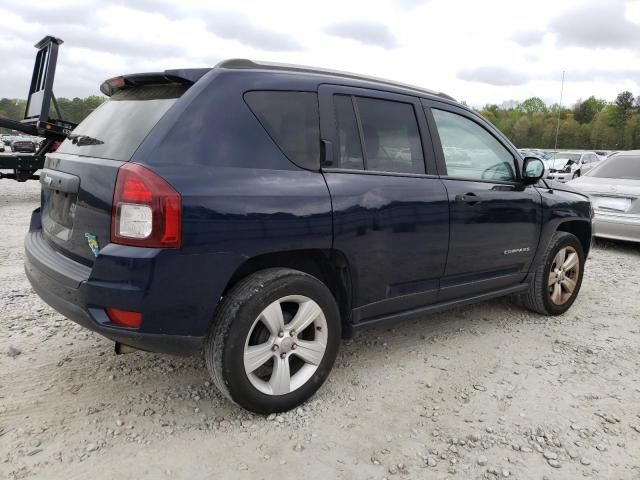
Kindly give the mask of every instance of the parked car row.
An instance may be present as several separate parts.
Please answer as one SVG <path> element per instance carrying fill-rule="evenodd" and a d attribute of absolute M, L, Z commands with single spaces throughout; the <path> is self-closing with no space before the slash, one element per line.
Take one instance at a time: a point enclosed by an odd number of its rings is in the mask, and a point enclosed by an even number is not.
<path fill-rule="evenodd" d="M 34 153 L 39 147 L 43 140 L 43 138 L 19 135 L 2 135 L 0 138 L 0 143 L 2 146 L 0 152 L 8 150 L 13 152 L 28 153 Z"/>
<path fill-rule="evenodd" d="M 547 168 L 546 177 L 550 179 L 565 182 L 581 176 L 595 166 L 601 159 L 593 152 L 560 152 L 544 162 Z"/>
<path fill-rule="evenodd" d="M 519 149 L 520 154 L 524 157 L 535 157 L 541 159 L 545 165 L 545 171 L 544 178 L 550 179 L 562 182 L 566 182 L 579 177 L 587 172 L 604 158 L 593 151 L 545 151 L 538 149 Z"/>
<path fill-rule="evenodd" d="M 573 179 L 569 183 L 571 187 L 589 195 L 595 212 L 593 229 L 596 236 L 611 239 L 640 242 L 640 150 L 616 153 L 598 164 L 582 177 Z"/>
<path fill-rule="evenodd" d="M 628 151 L 624 152 L 603 150 L 593 151 L 552 151 L 537 149 L 518 149 L 523 158 L 530 157 L 540 158 L 545 165 L 544 179 L 567 182 L 573 187 L 590 196 L 594 210 L 594 235 L 599 237 L 627 241 L 640 241 L 640 151 Z"/>

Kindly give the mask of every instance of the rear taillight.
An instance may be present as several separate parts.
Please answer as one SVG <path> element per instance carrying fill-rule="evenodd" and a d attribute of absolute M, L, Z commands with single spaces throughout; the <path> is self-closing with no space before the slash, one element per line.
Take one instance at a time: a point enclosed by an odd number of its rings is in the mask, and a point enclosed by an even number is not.
<path fill-rule="evenodd" d="M 118 171 L 114 195 L 111 223 L 111 242 L 119 244 L 137 246 L 163 248 L 179 248 L 181 243 L 181 197 L 170 184 L 158 175 L 143 166 L 133 163 L 127 163 L 120 167 Z"/>

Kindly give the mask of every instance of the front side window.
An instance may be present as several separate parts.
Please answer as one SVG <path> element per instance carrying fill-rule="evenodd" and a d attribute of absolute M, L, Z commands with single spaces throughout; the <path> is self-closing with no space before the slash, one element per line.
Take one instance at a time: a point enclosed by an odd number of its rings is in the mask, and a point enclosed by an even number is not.
<path fill-rule="evenodd" d="M 510 152 L 491 134 L 475 122 L 461 115 L 437 109 L 432 109 L 438 133 L 442 146 L 448 176 L 458 178 L 472 180 L 499 181 L 514 181 L 516 177 L 514 170 L 514 159 Z"/>
<path fill-rule="evenodd" d="M 334 95 L 334 102 L 336 118 L 338 153 L 338 167 L 348 169 L 364 169 L 369 171 L 399 173 L 425 174 L 423 153 L 419 131 L 413 105 L 406 103 L 361 97 L 354 97 L 346 95 Z"/>
<path fill-rule="evenodd" d="M 319 170 L 320 158 L 320 138 L 318 105 L 317 94 L 312 92 L 278 91 L 251 91 L 244 95 L 245 101 L 270 136 L 284 154 L 299 167 L 315 170 Z"/>

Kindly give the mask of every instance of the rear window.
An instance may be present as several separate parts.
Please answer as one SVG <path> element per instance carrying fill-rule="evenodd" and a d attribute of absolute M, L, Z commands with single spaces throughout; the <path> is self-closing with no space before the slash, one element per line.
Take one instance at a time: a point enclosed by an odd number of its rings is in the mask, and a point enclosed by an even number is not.
<path fill-rule="evenodd" d="M 188 89 L 188 85 L 146 85 L 118 91 L 94 111 L 73 130 L 72 137 L 63 142 L 57 152 L 117 160 L 128 161 L 154 126 L 183 93 Z"/>
<path fill-rule="evenodd" d="M 287 158 L 302 168 L 316 170 L 320 169 L 320 141 L 318 103 L 317 94 L 312 92 L 274 91 L 253 91 L 245 93 L 244 98 L 249 107 L 270 136 Z"/>
<path fill-rule="evenodd" d="M 616 155 L 609 158 L 601 163 L 586 175 L 599 178 L 624 179 L 640 180 L 640 156 L 630 155 Z"/>

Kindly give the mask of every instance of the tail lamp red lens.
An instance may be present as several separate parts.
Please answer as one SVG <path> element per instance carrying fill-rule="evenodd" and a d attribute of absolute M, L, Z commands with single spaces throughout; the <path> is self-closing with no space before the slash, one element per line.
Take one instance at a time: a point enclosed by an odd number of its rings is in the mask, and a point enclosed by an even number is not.
<path fill-rule="evenodd" d="M 136 246 L 163 248 L 178 248 L 181 244 L 181 225 L 182 207 L 180 195 L 169 183 L 157 174 L 139 164 L 131 163 L 125 163 L 118 171 L 113 202 L 111 229 L 111 239 L 113 243 Z"/>
<path fill-rule="evenodd" d="M 140 312 L 129 311 L 112 308 L 106 308 L 105 310 L 111 322 L 117 325 L 132 328 L 139 328 L 141 324 L 142 317 Z"/>

